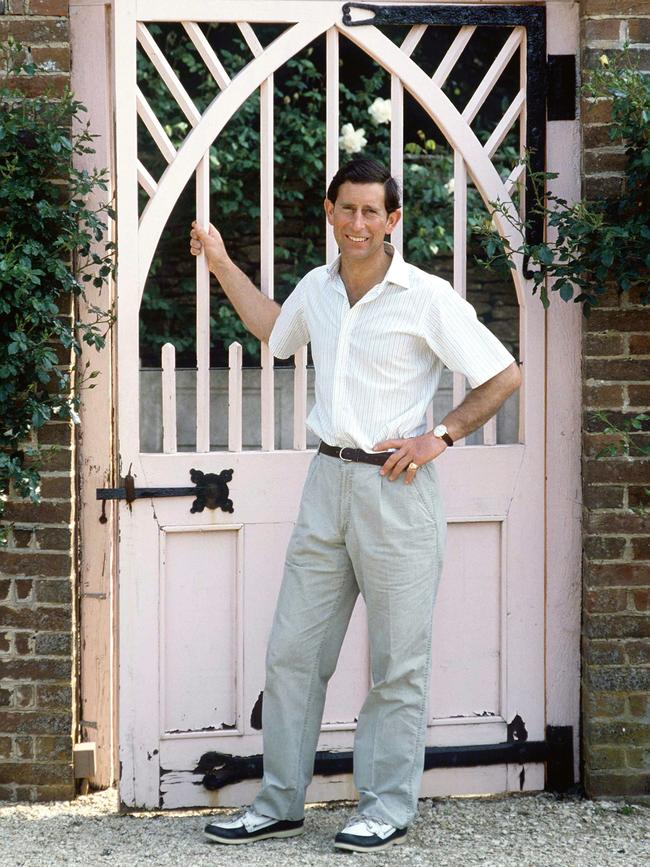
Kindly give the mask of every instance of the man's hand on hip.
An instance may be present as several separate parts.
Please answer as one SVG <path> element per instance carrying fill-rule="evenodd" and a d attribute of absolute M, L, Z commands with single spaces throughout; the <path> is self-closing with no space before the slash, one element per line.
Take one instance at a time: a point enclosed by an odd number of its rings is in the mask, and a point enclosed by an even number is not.
<path fill-rule="evenodd" d="M 419 436 L 402 439 L 393 439 L 380 442 L 373 447 L 375 451 L 386 451 L 390 449 L 396 449 L 382 467 L 380 473 L 393 481 L 397 479 L 401 473 L 405 473 L 405 483 L 410 484 L 413 480 L 419 467 L 439 456 L 448 446 L 443 440 L 429 432 Z"/>

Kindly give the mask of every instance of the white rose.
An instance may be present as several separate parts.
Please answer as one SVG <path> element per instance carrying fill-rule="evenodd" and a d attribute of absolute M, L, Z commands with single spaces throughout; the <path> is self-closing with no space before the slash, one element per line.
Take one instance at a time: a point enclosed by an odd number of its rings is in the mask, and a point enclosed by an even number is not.
<path fill-rule="evenodd" d="M 390 99 L 384 99 L 378 96 L 367 110 L 375 124 L 380 124 L 389 123 L 391 120 L 391 103 Z"/>
<path fill-rule="evenodd" d="M 446 190 L 449 195 L 453 195 L 455 187 L 455 181 L 453 177 L 444 185 L 444 186 Z"/>
<path fill-rule="evenodd" d="M 341 131 L 341 135 L 339 138 L 339 146 L 349 154 L 357 153 L 363 149 L 367 143 L 365 136 L 365 129 L 361 128 L 356 131 L 351 123 L 347 123 L 342 126 Z"/>

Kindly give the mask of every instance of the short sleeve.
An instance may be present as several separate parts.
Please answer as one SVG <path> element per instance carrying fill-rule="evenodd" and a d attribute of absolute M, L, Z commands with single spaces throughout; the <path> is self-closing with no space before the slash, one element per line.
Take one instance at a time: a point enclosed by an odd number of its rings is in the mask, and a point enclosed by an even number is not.
<path fill-rule="evenodd" d="M 279 315 L 275 323 L 269 338 L 269 347 L 274 356 L 280 358 L 288 358 L 300 348 L 309 342 L 310 337 L 306 321 L 304 308 L 306 284 L 304 277 L 283 304 Z"/>
<path fill-rule="evenodd" d="M 479 321 L 473 306 L 459 295 L 448 282 L 440 280 L 436 285 L 424 319 L 424 337 L 430 348 L 451 371 L 464 374 L 472 388 L 476 388 L 502 371 L 516 360 L 494 334 Z"/>

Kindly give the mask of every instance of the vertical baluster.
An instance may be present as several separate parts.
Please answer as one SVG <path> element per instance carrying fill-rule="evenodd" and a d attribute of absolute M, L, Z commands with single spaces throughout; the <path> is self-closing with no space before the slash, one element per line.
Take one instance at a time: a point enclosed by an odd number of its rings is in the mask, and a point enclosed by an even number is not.
<path fill-rule="evenodd" d="M 260 90 L 260 182 L 261 290 L 268 298 L 273 298 L 274 292 L 274 161 L 273 74 L 262 83 Z M 274 377 L 273 358 L 267 343 L 261 344 L 261 448 L 266 451 L 271 451 L 275 448 Z"/>
<path fill-rule="evenodd" d="M 293 358 L 295 363 L 293 405 L 294 409 L 293 426 L 293 446 L 295 450 L 306 450 L 306 420 L 307 398 L 307 346 L 302 346 Z"/>
<path fill-rule="evenodd" d="M 404 191 L 403 174 L 403 90 L 403 86 L 399 77 L 393 74 L 391 78 L 391 172 L 392 176 L 399 179 Z M 403 217 L 392 232 L 391 241 L 397 250 L 401 253 L 403 252 Z M 402 203 L 402 214 L 404 214 L 404 203 Z"/>
<path fill-rule="evenodd" d="M 466 297 L 467 233 L 467 176 L 466 167 L 461 154 L 455 149 L 454 154 L 454 198 L 453 221 L 453 280 L 455 290 L 464 298 Z M 465 377 L 459 373 L 453 373 L 452 400 L 455 407 L 464 399 L 466 392 Z M 464 445 L 464 439 L 458 440 L 458 445 Z"/>
<path fill-rule="evenodd" d="M 334 28 L 330 28 L 326 34 L 326 186 L 338 169 L 339 163 L 339 54 L 338 31 Z M 331 227 L 327 223 L 326 228 L 326 259 L 329 263 L 334 259 L 338 251 Z"/>
<path fill-rule="evenodd" d="M 229 365 L 228 386 L 228 451 L 238 452 L 242 450 L 242 346 L 237 341 L 230 345 L 228 356 Z"/>
<path fill-rule="evenodd" d="M 209 452 L 210 448 L 210 275 L 206 257 L 202 252 L 196 259 L 196 360 L 197 364 L 196 385 L 196 452 Z M 197 221 L 206 231 L 210 222 L 209 195 L 209 156 L 207 152 L 198 164 L 196 174 L 196 199 Z"/>
<path fill-rule="evenodd" d="M 168 454 L 177 452 L 176 396 L 176 380 L 175 347 L 172 343 L 165 343 L 162 348 L 161 356 L 162 366 L 162 414 L 163 436 L 163 452 Z"/>

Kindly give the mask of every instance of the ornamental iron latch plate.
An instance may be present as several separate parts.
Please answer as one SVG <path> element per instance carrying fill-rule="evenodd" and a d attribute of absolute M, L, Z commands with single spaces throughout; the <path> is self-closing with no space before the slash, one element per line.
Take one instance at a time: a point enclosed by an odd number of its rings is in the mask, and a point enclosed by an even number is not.
<path fill-rule="evenodd" d="M 193 487 L 136 487 L 134 478 L 130 469 L 123 481 L 123 486 L 116 488 L 97 488 L 95 497 L 102 502 L 102 511 L 99 521 L 106 524 L 107 519 L 105 511 L 106 500 L 125 500 L 130 507 L 134 500 L 148 498 L 175 497 L 191 496 L 195 498 L 190 509 L 191 513 L 201 512 L 206 508 L 213 510 L 218 508 L 227 513 L 235 512 L 233 502 L 229 495 L 228 483 L 232 480 L 234 472 L 232 468 L 223 470 L 219 473 L 205 473 L 199 470 L 190 469 L 190 477 Z"/>

